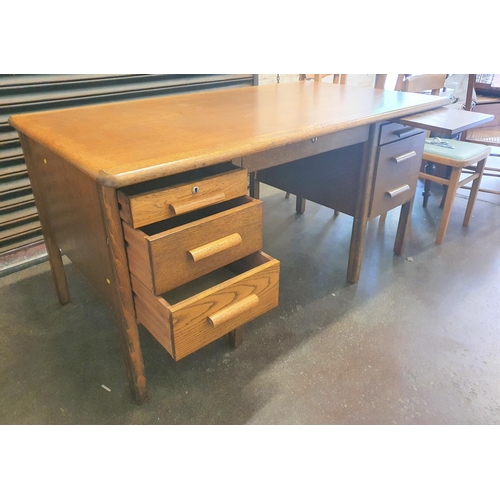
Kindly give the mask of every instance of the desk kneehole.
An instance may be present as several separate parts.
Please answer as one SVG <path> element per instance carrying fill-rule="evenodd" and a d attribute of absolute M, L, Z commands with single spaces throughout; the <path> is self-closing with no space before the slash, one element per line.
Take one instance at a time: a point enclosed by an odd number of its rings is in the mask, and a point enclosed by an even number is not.
<path fill-rule="evenodd" d="M 374 190 L 369 218 L 373 218 L 409 201 L 414 196 L 421 164 L 421 156 L 423 151 L 425 139 L 425 135 L 423 131 L 415 135 L 379 147 Z"/>
<path fill-rule="evenodd" d="M 142 282 L 132 275 L 132 286 L 134 294 L 137 321 L 145 327 L 171 355 L 175 360 L 179 360 L 277 306 L 279 291 L 279 261 L 259 251 L 212 273 L 161 296 L 155 296 Z"/>

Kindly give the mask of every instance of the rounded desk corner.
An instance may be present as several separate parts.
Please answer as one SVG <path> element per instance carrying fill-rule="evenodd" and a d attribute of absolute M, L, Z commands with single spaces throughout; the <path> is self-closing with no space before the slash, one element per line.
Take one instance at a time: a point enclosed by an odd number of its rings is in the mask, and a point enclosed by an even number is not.
<path fill-rule="evenodd" d="M 102 171 L 99 171 L 97 175 L 97 179 L 98 183 L 106 187 L 115 188 L 123 187 L 123 185 L 120 181 L 118 177 L 115 175 L 113 175 L 101 170 Z"/>

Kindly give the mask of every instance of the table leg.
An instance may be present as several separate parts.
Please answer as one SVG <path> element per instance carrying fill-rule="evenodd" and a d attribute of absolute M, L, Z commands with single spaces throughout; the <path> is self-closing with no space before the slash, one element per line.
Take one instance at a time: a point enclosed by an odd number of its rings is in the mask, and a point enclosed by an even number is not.
<path fill-rule="evenodd" d="M 377 152 L 377 140 L 380 124 L 371 125 L 369 137 L 364 146 L 359 188 L 352 231 L 350 246 L 347 279 L 350 283 L 356 283 L 359 279 L 365 243 L 366 231 L 368 220 L 368 216 L 370 195 L 375 168 Z"/>
<path fill-rule="evenodd" d="M 305 212 L 306 200 L 307 199 L 297 196 L 296 199 L 296 212 L 299 214 L 301 214 Z"/>
<path fill-rule="evenodd" d="M 65 271 L 60 250 L 57 245 L 53 242 L 52 238 L 48 231 L 44 231 L 42 224 L 42 229 L 44 233 L 44 239 L 47 250 L 52 275 L 56 290 L 56 292 L 59 302 L 63 305 L 71 301 L 71 299 Z M 41 220 L 40 213 L 39 213 L 39 217 Z"/>
<path fill-rule="evenodd" d="M 148 399 L 147 387 L 136 319 L 126 253 L 116 194 L 116 189 L 100 185 L 100 195 L 108 237 L 108 244 L 111 257 L 113 262 L 113 280 L 109 283 L 113 288 L 115 309 L 119 322 L 119 333 L 127 375 L 131 392 L 136 402 L 140 404 Z"/>
<path fill-rule="evenodd" d="M 411 215 L 413 205 L 414 197 L 411 200 L 401 206 L 401 210 L 400 215 L 394 248 L 394 254 L 400 255 L 403 253 L 407 235 L 409 227 L 410 227 Z"/>
<path fill-rule="evenodd" d="M 258 199 L 260 198 L 260 186 L 259 182 L 257 178 L 257 172 L 253 172 L 249 173 L 249 196 L 253 198 Z"/>
<path fill-rule="evenodd" d="M 243 338 L 244 328 L 242 325 L 241 327 L 237 328 L 229 333 L 228 336 L 229 343 L 232 347 L 236 348 L 240 346 L 243 342 Z"/>

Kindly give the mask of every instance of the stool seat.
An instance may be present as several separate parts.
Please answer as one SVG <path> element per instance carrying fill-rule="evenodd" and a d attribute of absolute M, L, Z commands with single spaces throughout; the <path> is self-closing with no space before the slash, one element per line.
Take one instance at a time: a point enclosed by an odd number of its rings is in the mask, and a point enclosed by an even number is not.
<path fill-rule="evenodd" d="M 429 161 L 454 167 L 461 168 L 468 166 L 487 157 L 491 153 L 491 148 L 484 145 L 455 140 L 445 139 L 440 140 L 443 145 L 440 145 L 436 138 L 427 138 L 424 147 L 423 159 Z M 452 147 L 445 147 L 445 145 Z"/>

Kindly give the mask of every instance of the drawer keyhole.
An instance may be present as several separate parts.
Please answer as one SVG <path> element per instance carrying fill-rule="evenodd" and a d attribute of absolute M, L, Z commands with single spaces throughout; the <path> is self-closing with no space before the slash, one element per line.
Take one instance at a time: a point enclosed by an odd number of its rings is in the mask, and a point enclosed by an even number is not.
<path fill-rule="evenodd" d="M 198 186 L 194 186 L 192 189 L 192 193 L 195 194 L 197 194 L 199 192 L 199 188 Z"/>

